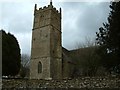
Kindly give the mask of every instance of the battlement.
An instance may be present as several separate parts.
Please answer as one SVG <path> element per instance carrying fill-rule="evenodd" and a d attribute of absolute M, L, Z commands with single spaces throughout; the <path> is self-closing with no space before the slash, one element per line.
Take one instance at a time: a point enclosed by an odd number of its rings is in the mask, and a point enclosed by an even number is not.
<path fill-rule="evenodd" d="M 61 8 L 59 11 L 54 7 L 52 6 L 54 5 L 50 5 L 42 7 L 41 6 L 38 10 L 37 8 L 37 4 L 35 4 L 35 10 L 34 8 L 35 13 L 42 12 L 47 10 L 51 10 L 49 9 L 54 10 L 52 11 L 59 13 L 57 14 L 61 14 Z"/>

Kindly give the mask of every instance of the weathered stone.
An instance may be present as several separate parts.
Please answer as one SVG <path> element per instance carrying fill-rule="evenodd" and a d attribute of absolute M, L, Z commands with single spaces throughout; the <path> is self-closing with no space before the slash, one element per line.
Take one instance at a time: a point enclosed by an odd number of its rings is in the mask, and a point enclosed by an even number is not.
<path fill-rule="evenodd" d="M 48 80 L 50 81 L 44 80 L 3 80 L 2 82 L 2 86 L 4 89 L 7 88 L 17 88 L 15 89 L 19 88 L 17 89 L 22 88 L 120 88 L 120 80 L 115 78 L 109 79 L 111 78 L 106 78 L 106 80 L 105 81 L 101 81 L 101 79 L 99 78 L 94 78 L 94 81 L 90 81 L 92 80 L 88 78 L 83 80 L 82 79 L 78 79 L 66 80 L 59 80 L 61 81 L 55 80 Z"/>
<path fill-rule="evenodd" d="M 37 9 L 35 4 L 34 17 L 34 21 L 32 35 L 32 46 L 31 55 L 30 72 L 30 79 L 44 79 L 48 80 L 55 79 L 61 79 L 62 77 L 62 53 L 61 36 L 61 11 L 59 12 L 53 8 L 52 4 L 51 4 L 46 7 L 42 9 L 37 10 Z"/>

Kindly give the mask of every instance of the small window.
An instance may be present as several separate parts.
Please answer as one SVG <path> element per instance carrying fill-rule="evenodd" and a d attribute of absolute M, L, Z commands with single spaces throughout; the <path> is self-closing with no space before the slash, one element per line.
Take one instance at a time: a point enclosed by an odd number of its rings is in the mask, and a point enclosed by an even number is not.
<path fill-rule="evenodd" d="M 38 64 L 38 73 L 42 73 L 42 63 L 40 61 Z"/>
<path fill-rule="evenodd" d="M 33 40 L 35 41 L 35 37 Z"/>

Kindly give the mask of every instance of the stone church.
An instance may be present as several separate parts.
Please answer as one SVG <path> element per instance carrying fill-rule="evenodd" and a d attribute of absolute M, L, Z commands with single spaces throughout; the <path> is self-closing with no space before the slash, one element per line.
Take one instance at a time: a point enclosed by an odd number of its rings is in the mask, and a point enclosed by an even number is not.
<path fill-rule="evenodd" d="M 70 77 L 71 74 L 69 73 L 72 73 L 72 67 L 71 69 L 72 62 L 70 57 L 68 57 L 69 52 L 67 49 L 63 48 L 61 42 L 62 42 L 61 35 L 62 35 L 61 28 L 61 13 L 62 15 L 61 7 L 59 11 L 52 5 L 52 2 L 50 2 L 50 3 L 46 8 L 46 6 L 42 8 L 37 9 L 37 4 L 35 4 L 34 13 L 34 20 L 32 32 L 32 44 L 31 53 L 30 70 L 30 79 L 44 79 L 48 80 L 55 79 L 61 79 Z"/>

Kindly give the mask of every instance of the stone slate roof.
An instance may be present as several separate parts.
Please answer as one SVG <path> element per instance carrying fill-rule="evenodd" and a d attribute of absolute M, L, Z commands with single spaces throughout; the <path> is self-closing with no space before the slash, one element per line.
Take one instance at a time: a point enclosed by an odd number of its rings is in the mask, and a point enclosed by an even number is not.
<path fill-rule="evenodd" d="M 74 64 L 74 60 L 73 62 L 72 58 L 70 54 L 70 51 L 63 47 L 62 48 L 62 52 L 63 60 L 62 58 L 63 62 L 65 62 L 69 63 Z"/>

